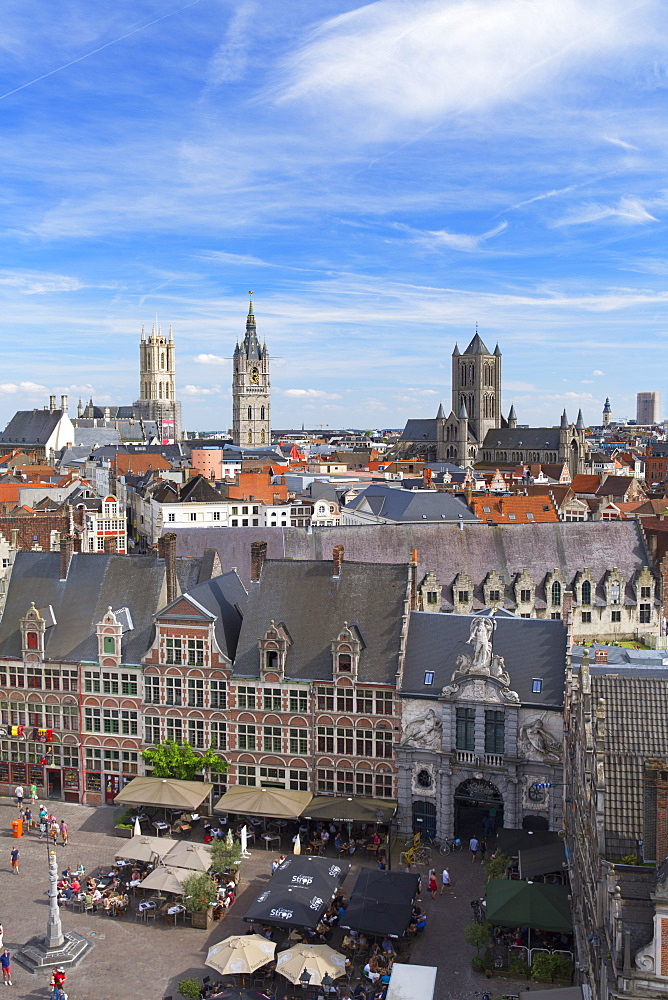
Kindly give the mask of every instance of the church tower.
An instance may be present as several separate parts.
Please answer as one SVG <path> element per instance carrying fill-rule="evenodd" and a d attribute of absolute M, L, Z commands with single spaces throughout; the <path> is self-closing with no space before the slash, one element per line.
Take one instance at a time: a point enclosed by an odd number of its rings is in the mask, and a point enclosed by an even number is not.
<path fill-rule="evenodd" d="M 246 333 L 242 344 L 237 343 L 233 358 L 233 421 L 232 436 L 234 445 L 253 448 L 271 445 L 269 356 L 265 342 L 260 348 L 257 336 L 252 297 L 253 292 L 249 292 L 251 296 L 246 324 Z"/>
<path fill-rule="evenodd" d="M 501 353 L 497 344 L 494 353 L 489 352 L 476 330 L 476 334 L 464 353 L 460 353 L 456 344 L 452 357 L 452 412 L 459 414 L 464 406 L 468 419 L 468 427 L 480 447 L 488 431 L 501 427 Z"/>
<path fill-rule="evenodd" d="M 159 425 L 158 433 L 163 442 L 179 441 L 181 436 L 181 404 L 176 399 L 175 362 L 175 348 L 172 330 L 170 326 L 168 339 L 163 336 L 161 330 L 154 325 L 148 340 L 142 326 L 140 345 L 140 395 L 134 406 L 135 415 L 145 420 L 156 421 Z"/>

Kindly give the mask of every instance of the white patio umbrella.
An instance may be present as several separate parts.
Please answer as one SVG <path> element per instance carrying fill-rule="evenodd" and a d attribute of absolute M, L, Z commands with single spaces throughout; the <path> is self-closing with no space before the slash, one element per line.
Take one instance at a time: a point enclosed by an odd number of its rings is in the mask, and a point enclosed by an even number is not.
<path fill-rule="evenodd" d="M 142 832 L 140 823 L 138 815 L 136 816 L 134 821 L 133 836 L 137 836 L 140 837 Z"/>
<path fill-rule="evenodd" d="M 247 827 L 245 824 L 242 828 L 240 837 L 241 843 L 241 849 L 243 857 L 249 857 L 251 856 L 248 850 L 248 834 Z"/>
<path fill-rule="evenodd" d="M 211 852 L 208 846 L 184 841 L 175 843 L 162 862 L 167 866 L 195 870 L 202 870 L 207 871 L 211 865 Z"/>
<path fill-rule="evenodd" d="M 297 833 L 294 843 L 293 852 L 296 856 L 301 854 L 301 846 L 300 837 Z"/>
<path fill-rule="evenodd" d="M 346 956 L 325 945 L 300 944 L 279 954 L 277 959 L 276 970 L 293 984 L 299 983 L 301 975 L 305 972 L 310 974 L 310 985 L 320 985 L 325 975 L 333 979 L 345 975 L 345 968 Z"/>
<path fill-rule="evenodd" d="M 205 964 L 214 969 L 222 975 L 243 974 L 251 973 L 262 966 L 270 962 L 274 955 L 276 945 L 259 934 L 232 936 L 212 946 L 208 952 Z"/>
<path fill-rule="evenodd" d="M 116 849 L 115 857 L 147 862 L 153 861 L 159 857 L 164 857 L 177 842 L 169 838 L 162 838 L 143 835 L 139 837 L 134 836 L 123 846 Z"/>

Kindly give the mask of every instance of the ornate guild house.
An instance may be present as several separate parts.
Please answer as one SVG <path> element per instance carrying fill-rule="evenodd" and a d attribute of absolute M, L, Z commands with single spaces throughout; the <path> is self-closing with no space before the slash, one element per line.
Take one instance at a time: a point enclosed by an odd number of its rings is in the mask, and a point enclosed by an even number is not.
<path fill-rule="evenodd" d="M 567 631 L 563 621 L 523 619 L 507 612 L 487 609 L 476 615 L 440 615 L 414 611 L 410 616 L 405 660 L 400 691 L 402 702 L 402 738 L 397 752 L 399 813 L 402 830 L 425 830 L 441 838 L 479 834 L 500 827 L 550 829 L 561 828 L 561 810 L 563 705 Z"/>

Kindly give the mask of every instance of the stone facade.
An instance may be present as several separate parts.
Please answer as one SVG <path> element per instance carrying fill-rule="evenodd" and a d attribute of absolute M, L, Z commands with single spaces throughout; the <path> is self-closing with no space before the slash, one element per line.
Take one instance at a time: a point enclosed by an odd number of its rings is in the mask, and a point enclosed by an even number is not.
<path fill-rule="evenodd" d="M 271 445 L 269 355 L 265 343 L 260 347 L 257 337 L 255 317 L 251 298 L 246 325 L 246 333 L 243 343 L 236 345 L 233 360 L 233 424 L 232 431 L 233 443 L 240 446 L 255 447 Z"/>
<path fill-rule="evenodd" d="M 153 328 L 147 340 L 143 326 L 140 344 L 140 396 L 134 405 L 135 415 L 146 420 L 155 420 L 159 425 L 163 443 L 181 440 L 181 404 L 176 399 L 175 349 L 172 331 L 170 326 L 168 339 L 164 337 L 159 329 Z"/>
<path fill-rule="evenodd" d="M 428 659 L 420 658 L 425 670 L 424 685 L 433 685 L 431 694 L 416 698 L 402 691 L 402 738 L 396 755 L 399 775 L 399 814 L 403 831 L 428 830 L 440 838 L 481 834 L 485 812 L 494 826 L 560 829 L 561 824 L 562 722 L 561 704 L 548 704 L 541 695 L 546 669 L 564 672 L 565 662 L 556 660 L 547 668 L 536 656 L 529 670 L 537 675 L 529 682 L 536 692 L 531 705 L 513 689 L 514 664 L 495 654 L 492 647 L 493 618 L 484 616 L 470 617 L 470 638 L 456 647 L 464 650 L 445 669 L 450 681 L 439 690 L 438 669 L 430 676 Z M 528 655 L 521 636 L 523 621 L 514 623 L 523 660 Z M 546 783 L 556 787 L 537 789 L 536 785 Z M 526 676 L 527 663 L 521 665 Z"/>

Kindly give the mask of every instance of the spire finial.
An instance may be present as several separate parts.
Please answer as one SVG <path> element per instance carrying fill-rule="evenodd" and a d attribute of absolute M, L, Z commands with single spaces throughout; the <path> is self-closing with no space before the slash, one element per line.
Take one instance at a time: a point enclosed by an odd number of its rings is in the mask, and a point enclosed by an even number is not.
<path fill-rule="evenodd" d="M 248 315 L 251 316 L 253 315 L 253 302 L 252 297 L 254 293 L 251 289 L 248 293 L 250 297 L 249 306 L 249 310 Z"/>

